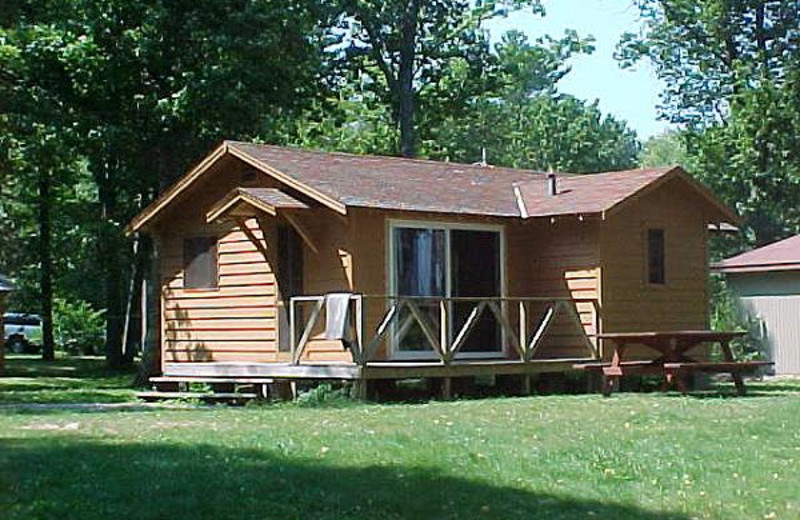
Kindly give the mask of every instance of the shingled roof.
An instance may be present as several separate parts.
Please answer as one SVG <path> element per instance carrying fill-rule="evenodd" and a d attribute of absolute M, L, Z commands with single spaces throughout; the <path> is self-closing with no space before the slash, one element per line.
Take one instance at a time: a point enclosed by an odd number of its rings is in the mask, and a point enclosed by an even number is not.
<path fill-rule="evenodd" d="M 392 157 L 323 152 L 293 148 L 235 142 L 230 142 L 229 146 L 234 153 L 240 152 L 262 164 L 284 173 L 296 180 L 339 201 L 344 206 L 517 217 L 520 213 L 512 189 L 514 183 L 544 176 L 539 172 L 528 170 Z"/>
<path fill-rule="evenodd" d="M 714 271 L 726 273 L 800 270 L 800 234 L 792 237 L 779 241 L 721 261 L 713 266 Z"/>
<path fill-rule="evenodd" d="M 637 194 L 673 177 L 680 177 L 693 185 L 718 209 L 725 220 L 734 223 L 739 219 L 732 212 L 680 168 L 634 170 L 588 175 L 557 173 L 559 192 L 556 196 L 548 194 L 546 173 L 529 170 L 402 158 L 325 152 L 278 146 L 226 141 L 193 170 L 187 174 L 131 222 L 130 231 L 139 229 L 204 173 L 217 161 L 226 156 L 235 157 L 273 177 L 300 193 L 342 214 L 346 214 L 348 206 L 395 210 L 521 218 L 566 215 L 601 215 Z"/>

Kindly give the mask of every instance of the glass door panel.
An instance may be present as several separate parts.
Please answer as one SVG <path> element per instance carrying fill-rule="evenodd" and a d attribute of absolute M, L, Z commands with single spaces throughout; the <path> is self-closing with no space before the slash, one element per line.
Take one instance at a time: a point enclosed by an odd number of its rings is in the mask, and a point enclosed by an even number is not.
<path fill-rule="evenodd" d="M 501 245 L 499 232 L 453 229 L 450 236 L 451 293 L 453 297 L 485 298 L 502 296 L 501 278 Z M 482 353 L 502 351 L 502 337 L 500 325 L 492 312 L 487 307 L 469 334 L 465 343 L 460 349 L 460 353 Z M 453 306 L 453 317 L 452 334 L 456 335 L 463 326 L 478 301 L 454 301 Z"/>
<path fill-rule="evenodd" d="M 446 232 L 442 229 L 436 229 L 405 227 L 397 227 L 393 229 L 394 273 L 394 285 L 396 296 L 418 296 L 443 297 L 447 295 L 446 278 Z M 418 324 L 412 319 L 409 309 L 404 309 L 398 317 L 394 328 L 395 348 L 401 352 L 430 352 L 431 347 Z M 416 303 L 434 330 L 438 329 L 438 305 L 436 301 L 426 302 L 417 300 Z"/>

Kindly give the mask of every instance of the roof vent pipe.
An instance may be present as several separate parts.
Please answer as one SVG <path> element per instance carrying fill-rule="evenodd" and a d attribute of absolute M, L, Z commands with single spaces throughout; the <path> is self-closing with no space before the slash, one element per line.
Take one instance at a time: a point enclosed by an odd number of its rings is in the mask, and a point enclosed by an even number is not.
<path fill-rule="evenodd" d="M 547 184 L 548 194 L 551 196 L 555 196 L 558 194 L 558 190 L 556 174 L 552 171 L 547 173 Z"/>

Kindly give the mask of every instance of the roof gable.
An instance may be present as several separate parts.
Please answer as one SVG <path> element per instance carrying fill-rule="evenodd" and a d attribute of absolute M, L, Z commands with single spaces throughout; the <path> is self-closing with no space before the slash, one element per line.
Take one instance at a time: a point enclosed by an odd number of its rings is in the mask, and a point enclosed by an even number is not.
<path fill-rule="evenodd" d="M 241 206 L 248 206 L 271 215 L 276 215 L 278 209 L 308 209 L 307 205 L 280 190 L 272 188 L 247 188 L 239 187 L 231 191 L 211 208 L 207 213 L 207 221 L 211 222 L 235 210 Z"/>
<path fill-rule="evenodd" d="M 672 179 L 680 179 L 687 183 L 720 214 L 720 220 L 736 223 L 740 220 L 731 209 L 723 204 L 701 184 L 695 180 L 681 168 L 677 167 L 642 169 L 573 176 L 557 176 L 557 195 L 550 195 L 546 180 L 539 179 L 518 185 L 521 202 L 529 217 L 548 217 L 564 215 L 597 215 L 608 216 L 620 210 L 640 197 L 656 189 Z"/>

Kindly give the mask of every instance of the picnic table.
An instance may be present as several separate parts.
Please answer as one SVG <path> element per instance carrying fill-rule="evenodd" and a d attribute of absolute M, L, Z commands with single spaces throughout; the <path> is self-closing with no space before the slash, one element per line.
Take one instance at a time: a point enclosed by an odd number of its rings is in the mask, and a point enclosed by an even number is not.
<path fill-rule="evenodd" d="M 620 378 L 626 375 L 637 374 L 653 374 L 663 376 L 662 392 L 675 385 L 681 393 L 687 393 L 686 377 L 696 372 L 730 373 L 738 395 L 746 395 L 746 388 L 741 375 L 772 363 L 763 361 L 736 361 L 730 346 L 731 341 L 744 335 L 746 332 L 725 332 L 704 330 L 677 331 L 629 332 L 599 334 L 597 338 L 607 340 L 613 347 L 611 362 L 585 363 L 574 368 L 602 371 L 603 377 L 602 393 L 609 396 L 618 386 Z M 687 352 L 703 343 L 718 344 L 723 357 L 722 361 L 706 361 L 688 357 Z M 631 345 L 643 345 L 657 351 L 661 356 L 651 360 L 631 360 L 625 357 Z"/>

